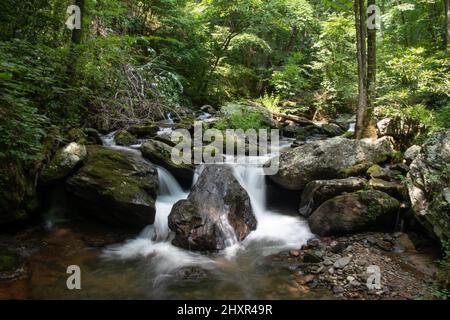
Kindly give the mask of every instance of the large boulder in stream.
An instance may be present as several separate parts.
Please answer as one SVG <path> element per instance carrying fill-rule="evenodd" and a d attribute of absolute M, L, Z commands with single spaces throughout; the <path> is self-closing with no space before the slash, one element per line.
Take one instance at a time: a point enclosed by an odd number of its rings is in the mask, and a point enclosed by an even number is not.
<path fill-rule="evenodd" d="M 171 155 L 173 147 L 161 141 L 153 140 L 146 140 L 142 145 L 140 149 L 142 153 L 142 155 L 153 163 L 161 166 L 165 168 L 173 174 L 177 178 L 186 185 L 191 185 L 195 171 L 195 166 L 192 164 L 178 164 L 173 161 Z"/>
<path fill-rule="evenodd" d="M 410 170 L 407 177 L 407 183 L 413 210 L 417 218 L 434 237 L 442 241 L 448 241 L 450 238 L 450 130 L 435 134 L 426 141 L 415 159 L 410 166 Z"/>
<path fill-rule="evenodd" d="M 322 180 L 340 178 L 347 168 L 351 168 L 356 165 L 363 164 L 379 163 L 385 161 L 390 154 L 394 151 L 391 137 L 384 137 L 375 141 L 369 139 L 361 140 L 353 140 L 340 137 L 308 143 L 294 149 L 281 153 L 281 155 L 269 161 L 279 161 L 279 169 L 277 175 L 271 175 L 270 178 L 281 187 L 292 190 L 303 190 L 308 183 L 315 180 Z M 271 166 L 269 162 L 266 166 Z"/>
<path fill-rule="evenodd" d="M 324 202 L 332 198 L 345 193 L 358 191 L 365 188 L 368 182 L 367 179 L 351 177 L 352 178 L 328 180 L 318 180 L 308 183 L 301 196 L 301 201 L 299 209 L 299 213 L 306 218 L 310 216 L 312 212 Z"/>
<path fill-rule="evenodd" d="M 381 231 L 394 228 L 396 215 L 400 207 L 400 202 L 385 193 L 375 190 L 367 190 L 341 195 L 325 202 L 316 210 L 312 214 L 308 219 L 308 222 L 312 232 L 320 236 L 340 235 L 359 232 L 372 231 Z"/>
<path fill-rule="evenodd" d="M 212 251 L 224 249 L 231 241 L 242 241 L 251 231 L 256 229 L 257 222 L 253 212 L 249 196 L 245 190 L 234 177 L 232 168 L 227 166 L 211 165 L 205 167 L 187 200 L 182 200 L 175 204 L 169 216 L 169 228 L 175 232 L 174 245 L 194 251 Z"/>
<path fill-rule="evenodd" d="M 66 186 L 69 193 L 75 200 L 74 204 L 80 207 L 85 214 L 111 225 L 135 228 L 142 228 L 154 222 L 155 214 L 155 202 L 158 186 L 157 170 L 151 165 L 130 154 L 101 147 L 90 146 L 88 150 L 88 154 L 85 165 L 73 176 L 66 181 Z"/>

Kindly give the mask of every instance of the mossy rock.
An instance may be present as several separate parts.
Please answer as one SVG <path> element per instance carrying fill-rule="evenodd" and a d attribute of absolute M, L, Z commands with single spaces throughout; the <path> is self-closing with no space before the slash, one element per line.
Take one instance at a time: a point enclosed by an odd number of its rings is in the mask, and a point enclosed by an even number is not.
<path fill-rule="evenodd" d="M 70 142 L 76 142 L 84 145 L 87 144 L 88 138 L 87 134 L 85 133 L 83 129 L 79 128 L 72 128 L 67 132 L 66 137 L 66 139 Z"/>
<path fill-rule="evenodd" d="M 63 179 L 67 177 L 75 171 L 82 163 L 86 157 L 87 154 L 86 147 L 74 142 L 67 145 L 63 148 L 57 151 L 55 155 L 50 162 L 46 167 L 41 174 L 40 178 L 40 182 L 46 184 L 54 182 Z"/>
<path fill-rule="evenodd" d="M 112 225 L 136 228 L 142 228 L 154 222 L 155 212 L 155 203 L 158 187 L 157 170 L 151 165 L 123 152 L 95 146 L 89 146 L 86 164 L 75 175 L 68 179 L 66 183 L 68 191 L 84 211 L 95 218 Z"/>
<path fill-rule="evenodd" d="M 152 140 L 146 140 L 142 145 L 140 149 L 143 156 L 155 164 L 163 167 L 169 171 L 176 177 L 183 182 L 188 185 L 192 184 L 195 168 L 195 166 L 191 163 L 187 164 L 183 163 L 179 164 L 174 162 L 172 159 L 172 147 L 160 141 Z"/>
<path fill-rule="evenodd" d="M 20 258 L 16 255 L 14 253 L 10 252 L 7 250 L 0 250 L 0 272 L 7 272 L 16 270 L 20 265 Z"/>
<path fill-rule="evenodd" d="M 90 128 L 87 128 L 83 129 L 84 134 L 85 133 L 88 146 L 89 145 L 102 145 L 103 143 L 101 137 L 99 133 L 96 129 Z"/>
<path fill-rule="evenodd" d="M 394 198 L 383 192 L 375 190 L 365 190 L 339 196 L 327 201 L 320 206 L 308 219 L 311 230 L 317 235 L 324 236 L 339 235 L 370 231 L 388 231 L 392 230 L 395 221 L 396 215 L 400 207 L 400 202 Z"/>
<path fill-rule="evenodd" d="M 134 145 L 138 143 L 138 139 L 133 135 L 127 131 L 126 130 L 122 130 L 122 131 L 117 132 L 114 138 L 117 144 L 123 146 L 129 146 Z"/>
<path fill-rule="evenodd" d="M 2 162 L 4 163 L 0 163 L 0 225 L 24 221 L 29 218 L 30 214 L 34 212 L 38 205 L 38 200 L 36 194 L 34 175 L 30 175 L 29 172 L 25 171 L 22 166 L 12 163 Z"/>
<path fill-rule="evenodd" d="M 363 175 L 366 173 L 369 168 L 373 166 L 373 163 L 369 162 L 362 162 L 352 166 L 344 168 L 339 171 L 339 176 L 343 178 L 353 177 L 356 176 Z"/>
<path fill-rule="evenodd" d="M 129 127 L 127 130 L 129 133 L 138 138 L 147 138 L 156 136 L 159 130 L 159 126 L 152 124 L 148 124 L 146 125 L 137 125 Z"/>
<path fill-rule="evenodd" d="M 366 172 L 367 175 L 372 176 L 374 174 L 379 174 L 384 170 L 378 165 L 373 165 L 369 167 Z"/>

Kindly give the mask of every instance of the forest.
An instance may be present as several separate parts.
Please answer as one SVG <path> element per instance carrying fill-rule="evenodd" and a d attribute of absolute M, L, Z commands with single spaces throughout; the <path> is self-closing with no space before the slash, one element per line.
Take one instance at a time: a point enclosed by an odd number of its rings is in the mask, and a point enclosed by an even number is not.
<path fill-rule="evenodd" d="M 2 0 L 0 10 L 0 299 L 343 299 L 446 300 L 450 295 L 450 0 Z M 195 135 L 195 126 L 218 133 L 234 130 L 279 130 L 279 147 L 271 146 L 269 154 L 253 157 L 256 165 L 178 163 L 171 157 L 177 142 L 171 135 L 177 130 Z M 82 290 L 66 285 L 68 267 L 76 265 L 82 272 Z M 197 151 L 211 153 L 210 138 L 185 153 L 190 160 Z M 228 135 L 213 147 L 213 156 L 227 159 L 221 146 L 234 139 Z M 256 143 L 244 137 L 241 142 L 247 157 Z M 279 169 L 273 176 L 262 173 L 276 160 Z"/>

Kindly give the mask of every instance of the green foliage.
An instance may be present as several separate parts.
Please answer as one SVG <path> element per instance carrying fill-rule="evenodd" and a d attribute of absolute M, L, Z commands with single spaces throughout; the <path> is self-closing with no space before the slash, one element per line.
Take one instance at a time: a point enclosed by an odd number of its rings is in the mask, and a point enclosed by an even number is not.
<path fill-rule="evenodd" d="M 79 118 L 77 103 L 78 99 L 74 95 L 74 90 L 67 86 L 67 80 L 65 76 L 65 51 L 40 46 L 17 40 L 12 42 L 0 42 L 0 112 L 1 116 L 0 137 L 0 159 L 27 164 L 42 157 L 40 152 L 42 147 L 41 141 L 45 134 L 44 128 L 51 122 L 63 125 L 70 125 L 76 123 Z"/>
<path fill-rule="evenodd" d="M 297 52 L 292 54 L 287 60 L 287 63 L 283 66 L 281 70 L 274 71 L 272 78 L 270 82 L 274 87 L 276 92 L 285 97 L 294 96 L 303 90 L 306 89 L 309 83 L 307 79 L 310 75 L 306 68 L 302 64 L 303 58 L 302 54 Z"/>
<path fill-rule="evenodd" d="M 384 67 L 379 73 L 380 83 L 380 92 L 379 105 L 392 105 L 396 106 L 419 105 L 424 105 L 429 108 L 437 109 L 448 104 L 450 100 L 450 64 L 445 52 L 438 52 L 430 56 L 427 53 L 424 48 L 419 47 L 406 50 L 399 49 L 381 56 Z"/>
<path fill-rule="evenodd" d="M 450 104 L 448 104 L 439 110 L 438 109 L 435 119 L 435 123 L 438 129 L 439 128 L 450 129 Z"/>
<path fill-rule="evenodd" d="M 245 131 L 249 129 L 253 129 L 257 130 L 262 129 L 266 127 L 263 114 L 259 111 L 253 110 L 249 108 L 238 103 L 228 103 L 221 109 L 222 115 L 219 121 L 214 124 L 214 127 L 219 130 L 234 129 L 241 129 Z"/>
<path fill-rule="evenodd" d="M 274 94 L 270 94 L 266 93 L 263 96 L 257 99 L 257 102 L 261 103 L 264 107 L 273 112 L 281 112 L 280 104 L 281 100 L 280 96 Z"/>
<path fill-rule="evenodd" d="M 322 31 L 319 40 L 315 45 L 317 52 L 317 59 L 313 64 L 313 71 L 319 86 L 316 95 L 316 101 L 315 105 L 317 109 L 325 114 L 332 115 L 340 111 L 348 111 L 355 104 L 355 100 L 357 93 L 357 73 L 355 56 L 356 56 L 354 19 L 350 16 L 345 14 L 333 14 L 322 22 Z"/>
<path fill-rule="evenodd" d="M 431 293 L 435 298 L 442 299 L 446 300 L 450 298 L 450 248 L 447 242 L 442 243 L 443 254 L 442 258 L 438 261 L 437 261 L 439 269 L 436 275 L 436 280 L 430 288 Z"/>
<path fill-rule="evenodd" d="M 92 117 L 95 124 L 105 130 L 117 129 L 163 118 L 170 110 L 175 112 L 180 100 L 180 96 L 183 91 L 183 87 L 176 74 L 167 70 L 165 65 L 161 62 L 145 37 L 111 37 L 100 40 L 90 41 L 78 49 L 83 52 L 79 59 L 79 63 L 80 85 L 88 90 Z"/>
<path fill-rule="evenodd" d="M 434 113 L 423 105 L 418 105 L 399 107 L 391 106 L 383 107 L 379 107 L 376 111 L 379 116 L 390 118 L 389 130 L 388 134 L 394 137 L 395 140 L 399 147 L 404 150 L 415 143 L 419 144 L 423 143 L 428 133 L 433 128 L 435 121 Z"/>

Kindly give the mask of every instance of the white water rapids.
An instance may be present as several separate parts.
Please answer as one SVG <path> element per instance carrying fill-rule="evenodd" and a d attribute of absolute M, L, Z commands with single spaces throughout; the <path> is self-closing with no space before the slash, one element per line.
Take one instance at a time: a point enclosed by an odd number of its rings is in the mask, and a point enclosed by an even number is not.
<path fill-rule="evenodd" d="M 313 237 L 306 222 L 297 216 L 284 215 L 267 209 L 265 179 L 262 166 L 266 161 L 277 154 L 279 150 L 274 153 L 263 157 L 255 157 L 250 159 L 250 164 L 232 164 L 235 177 L 249 194 L 253 210 L 257 220 L 257 230 L 252 232 L 242 243 L 238 243 L 235 238 L 234 231 L 227 221 L 223 221 L 225 232 L 228 236 L 228 247 L 221 252 L 207 256 L 175 247 L 171 243 L 173 236 L 168 227 L 168 217 L 173 206 L 177 201 L 187 198 L 188 193 L 183 190 L 175 178 L 166 169 L 158 167 L 160 189 L 156 204 L 156 215 L 154 225 L 148 227 L 135 239 L 130 240 L 125 243 L 107 248 L 102 255 L 109 260 L 126 260 L 152 256 L 151 263 L 153 271 L 163 276 L 184 267 L 199 266 L 205 269 L 220 268 L 225 260 L 230 263 L 246 255 L 257 256 L 265 256 L 289 249 L 298 249 L 309 239 Z M 105 146 L 126 152 L 145 161 L 137 149 L 140 146 L 124 147 L 117 146 L 114 141 L 114 132 L 103 138 Z M 194 180 L 194 184 L 203 168 L 201 165 L 197 170 Z"/>

